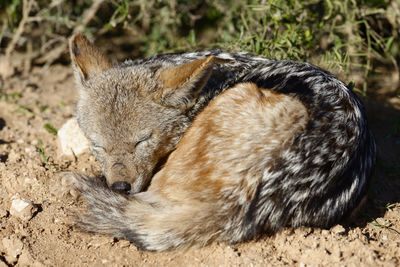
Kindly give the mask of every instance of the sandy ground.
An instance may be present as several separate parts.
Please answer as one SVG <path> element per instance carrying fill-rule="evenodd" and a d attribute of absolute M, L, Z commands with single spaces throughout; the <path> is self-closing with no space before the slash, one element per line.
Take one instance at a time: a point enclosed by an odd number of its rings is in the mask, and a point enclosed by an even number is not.
<path fill-rule="evenodd" d="M 0 266 L 160 266 L 276 266 L 280 265 L 303 266 L 400 266 L 400 99 L 395 97 L 378 100 L 365 99 L 371 127 L 375 134 L 379 149 L 379 159 L 368 202 L 355 222 L 349 225 L 338 225 L 330 229 L 314 229 L 310 228 L 286 229 L 274 236 L 263 236 L 258 240 L 232 245 L 224 243 L 215 243 L 200 249 L 181 250 L 163 253 L 142 252 L 125 240 L 117 240 L 104 236 L 82 233 L 74 227 L 73 211 L 80 211 L 85 203 L 61 192 L 58 172 L 72 170 L 92 175 L 100 175 L 98 164 L 90 154 L 84 154 L 76 158 L 60 157 L 57 136 L 47 131 L 44 126 L 47 122 L 58 129 L 73 115 L 77 93 L 75 89 L 71 70 L 68 66 L 54 65 L 47 70 L 35 68 L 28 74 L 18 73 L 1 83 L 0 118 Z M 21 201 L 31 208 L 25 215 L 16 213 L 11 208 L 13 201 Z"/>

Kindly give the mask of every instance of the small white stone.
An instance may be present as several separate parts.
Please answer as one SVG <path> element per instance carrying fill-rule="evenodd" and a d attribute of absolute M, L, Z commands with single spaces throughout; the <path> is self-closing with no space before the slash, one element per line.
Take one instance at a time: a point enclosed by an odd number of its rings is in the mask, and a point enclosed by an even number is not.
<path fill-rule="evenodd" d="M 36 146 L 38 145 L 38 140 L 36 139 L 34 139 L 31 141 L 31 145 Z"/>
<path fill-rule="evenodd" d="M 61 154 L 67 156 L 79 155 L 89 150 L 89 143 L 88 141 L 79 127 L 76 119 L 72 118 L 67 121 L 61 128 L 58 132 L 58 137 Z"/>
<path fill-rule="evenodd" d="M 32 202 L 32 201 L 24 199 L 17 197 L 15 197 L 12 201 L 10 210 L 10 214 L 25 221 L 30 220 L 33 216 L 37 210 L 37 208 Z"/>
<path fill-rule="evenodd" d="M 35 150 L 31 147 L 26 147 L 25 149 L 25 153 L 31 153 Z"/>
<path fill-rule="evenodd" d="M 22 211 L 31 204 L 27 201 L 22 199 L 16 199 L 12 201 L 11 210 L 13 210 L 17 212 L 21 212 Z"/>
<path fill-rule="evenodd" d="M 3 238 L 2 241 L 3 247 L 5 248 L 6 252 L 6 258 L 8 262 L 15 263 L 17 260 L 18 256 L 22 253 L 23 245 L 22 241 L 19 239 L 15 237 L 11 237 L 7 238 Z"/>

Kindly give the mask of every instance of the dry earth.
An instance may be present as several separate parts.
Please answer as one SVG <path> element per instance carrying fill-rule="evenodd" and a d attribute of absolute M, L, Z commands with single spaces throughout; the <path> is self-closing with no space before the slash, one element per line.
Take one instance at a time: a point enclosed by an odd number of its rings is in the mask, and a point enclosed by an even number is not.
<path fill-rule="evenodd" d="M 286 229 L 272 237 L 263 236 L 258 240 L 232 245 L 224 243 L 215 243 L 200 249 L 181 250 L 163 253 L 154 253 L 141 251 L 127 241 L 80 232 L 75 228 L 72 213 L 83 208 L 85 203 L 61 192 L 58 172 L 68 170 L 74 170 L 94 176 L 100 174 L 97 162 L 90 154 L 84 154 L 76 158 L 59 157 L 57 136 L 47 131 L 44 125 L 48 123 L 58 129 L 73 115 L 76 94 L 71 69 L 67 66 L 55 65 L 48 68 L 33 68 L 30 73 L 18 72 L 12 77 L 2 82 L 2 97 L 0 101 L 0 266 L 170 266 L 275 266 L 280 265 L 303 266 L 400 266 L 400 98 L 385 98 L 380 101 L 369 99 L 366 104 L 372 129 L 376 136 L 379 149 L 379 159 L 368 202 L 355 222 L 349 225 L 338 225 L 330 229 L 314 229 L 310 228 Z"/>

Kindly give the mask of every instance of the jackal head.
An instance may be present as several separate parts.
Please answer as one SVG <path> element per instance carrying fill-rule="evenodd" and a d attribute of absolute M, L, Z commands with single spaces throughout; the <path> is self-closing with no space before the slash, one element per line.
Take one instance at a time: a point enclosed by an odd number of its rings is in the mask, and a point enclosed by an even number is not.
<path fill-rule="evenodd" d="M 185 114 L 194 104 L 199 93 L 209 79 L 215 60 L 213 56 L 176 66 L 163 62 L 158 62 L 151 64 L 133 64 L 129 62 L 113 66 L 85 36 L 77 34 L 70 39 L 70 50 L 79 96 L 76 113 L 79 124 L 91 144 L 91 150 L 101 166 L 108 185 L 119 191 L 134 193 L 141 191 L 149 184 L 154 173 L 172 151 L 191 122 Z"/>

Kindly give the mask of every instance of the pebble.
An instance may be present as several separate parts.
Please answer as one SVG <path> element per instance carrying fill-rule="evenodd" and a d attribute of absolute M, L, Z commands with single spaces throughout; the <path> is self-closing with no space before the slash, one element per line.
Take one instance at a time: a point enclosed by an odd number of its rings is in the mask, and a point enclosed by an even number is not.
<path fill-rule="evenodd" d="M 119 240 L 118 243 L 120 248 L 125 248 L 130 246 L 131 244 L 129 241 L 125 240 Z"/>
<path fill-rule="evenodd" d="M 67 121 L 58 131 L 59 149 L 61 156 L 77 156 L 84 153 L 89 151 L 89 143 L 88 141 L 79 127 L 76 119 L 72 118 Z"/>
<path fill-rule="evenodd" d="M 329 235 L 329 231 L 325 229 L 324 228 L 321 232 L 321 235 L 324 236 L 328 236 Z"/>
<path fill-rule="evenodd" d="M 19 152 L 18 154 L 15 150 L 11 150 L 8 155 L 8 162 L 18 162 L 20 159 L 21 158 Z"/>
<path fill-rule="evenodd" d="M 88 247 L 92 247 L 97 248 L 103 246 L 109 245 L 113 243 L 114 241 L 114 239 L 110 237 L 106 236 L 95 236 L 97 237 L 93 237 L 91 241 L 88 243 Z"/>
<path fill-rule="evenodd" d="M 339 235 L 345 234 L 346 230 L 345 229 L 342 225 L 337 225 L 333 227 L 329 230 L 333 233 Z"/>
<path fill-rule="evenodd" d="M 25 153 L 31 156 L 33 156 L 36 151 L 35 147 L 33 146 L 28 146 L 30 147 L 25 147 Z"/>
<path fill-rule="evenodd" d="M 301 227 L 297 228 L 294 230 L 296 234 L 301 235 L 304 237 L 306 237 L 312 233 L 312 229 L 308 227 Z"/>
<path fill-rule="evenodd" d="M 18 257 L 22 252 L 23 246 L 24 246 L 21 240 L 15 237 L 10 237 L 8 238 L 3 238 L 2 243 L 6 253 L 6 259 L 8 263 L 13 263 L 17 262 L 18 258 Z"/>
<path fill-rule="evenodd" d="M 32 144 L 30 145 L 37 146 L 38 144 L 38 140 L 37 139 L 33 139 L 30 143 Z"/>
<path fill-rule="evenodd" d="M 24 182 L 24 184 L 29 184 L 36 183 L 38 182 L 36 178 L 35 177 L 31 178 L 29 177 L 25 177 Z"/>
<path fill-rule="evenodd" d="M 18 196 L 14 196 L 14 198 L 12 201 L 10 210 L 10 214 L 24 221 L 27 221 L 31 219 L 37 211 L 38 210 L 37 206 L 32 203 L 32 201 L 20 198 Z"/>

